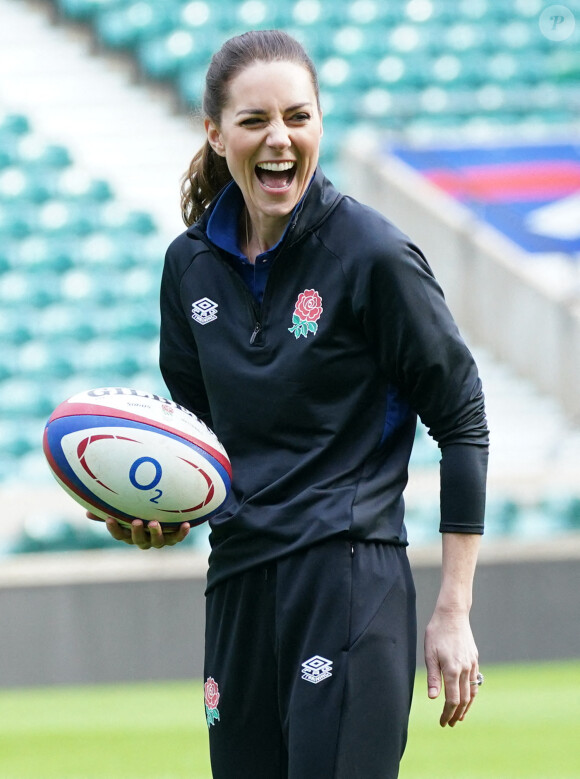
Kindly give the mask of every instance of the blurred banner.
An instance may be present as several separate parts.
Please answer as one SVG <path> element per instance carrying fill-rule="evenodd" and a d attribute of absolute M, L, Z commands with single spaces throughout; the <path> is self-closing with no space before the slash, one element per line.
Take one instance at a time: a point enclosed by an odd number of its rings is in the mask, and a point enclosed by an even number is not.
<path fill-rule="evenodd" d="M 528 252 L 535 253 L 559 252 L 573 254 L 580 251 L 580 145 L 560 144 L 556 145 L 527 145 L 445 148 L 422 150 L 400 147 L 390 150 L 437 185 L 476 212 L 480 218 L 490 223 Z"/>

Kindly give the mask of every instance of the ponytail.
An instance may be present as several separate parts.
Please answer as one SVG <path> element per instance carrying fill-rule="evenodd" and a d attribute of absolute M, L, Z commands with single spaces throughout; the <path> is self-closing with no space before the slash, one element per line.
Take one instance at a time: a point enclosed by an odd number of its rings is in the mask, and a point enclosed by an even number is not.
<path fill-rule="evenodd" d="M 215 196 L 232 178 L 224 158 L 217 154 L 207 140 L 191 161 L 188 171 L 184 174 L 181 184 L 181 214 L 184 222 L 188 227 L 199 219 Z"/>

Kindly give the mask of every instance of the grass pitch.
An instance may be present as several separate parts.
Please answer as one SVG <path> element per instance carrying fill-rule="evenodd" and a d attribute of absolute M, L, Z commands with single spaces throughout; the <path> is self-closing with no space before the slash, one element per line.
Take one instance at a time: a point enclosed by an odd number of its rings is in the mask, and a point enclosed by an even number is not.
<path fill-rule="evenodd" d="M 68 687 L 0 691 L 0 779 L 211 779 L 201 683 L 174 682 L 66 688 Z M 486 680 L 466 721 L 453 728 L 440 729 L 438 721 L 442 703 L 427 700 L 424 674 L 418 676 L 407 750 L 399 779 L 553 779 L 578 779 L 580 775 L 580 750 L 577 743 L 580 730 L 580 661 L 552 664 L 486 667 Z"/>

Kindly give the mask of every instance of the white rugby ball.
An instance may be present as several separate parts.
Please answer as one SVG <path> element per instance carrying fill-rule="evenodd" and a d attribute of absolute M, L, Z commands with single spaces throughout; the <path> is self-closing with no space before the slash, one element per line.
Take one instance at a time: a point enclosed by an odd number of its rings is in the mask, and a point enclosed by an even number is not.
<path fill-rule="evenodd" d="M 174 529 L 184 522 L 196 525 L 205 521 L 224 504 L 231 486 L 231 465 L 226 452 L 215 434 L 193 413 L 172 401 L 148 392 L 129 388 L 105 387 L 79 393 L 60 404 L 50 416 L 44 431 L 43 449 L 53 475 L 65 491 L 82 506 L 101 519 L 112 516 L 125 526 L 136 518 L 146 521 L 157 520 L 165 529 Z"/>

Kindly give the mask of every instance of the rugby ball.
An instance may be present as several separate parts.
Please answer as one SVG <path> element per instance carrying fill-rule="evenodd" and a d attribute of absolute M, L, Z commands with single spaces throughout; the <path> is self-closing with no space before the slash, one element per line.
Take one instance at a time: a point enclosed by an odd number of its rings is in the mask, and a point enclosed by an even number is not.
<path fill-rule="evenodd" d="M 113 516 L 123 525 L 129 525 L 134 518 L 159 521 L 164 529 L 176 529 L 183 521 L 195 526 L 205 521 L 223 505 L 230 490 L 232 476 L 230 460 L 216 435 L 196 415 L 172 401 L 148 392 L 129 388 L 105 387 L 79 393 L 60 404 L 51 415 L 44 430 L 43 449 L 53 475 L 64 490 L 78 503 L 100 519 Z"/>

